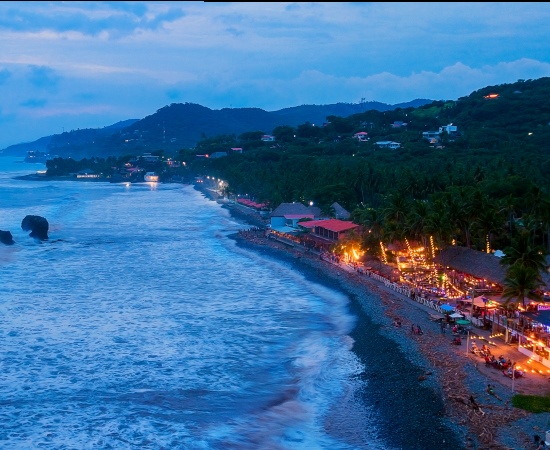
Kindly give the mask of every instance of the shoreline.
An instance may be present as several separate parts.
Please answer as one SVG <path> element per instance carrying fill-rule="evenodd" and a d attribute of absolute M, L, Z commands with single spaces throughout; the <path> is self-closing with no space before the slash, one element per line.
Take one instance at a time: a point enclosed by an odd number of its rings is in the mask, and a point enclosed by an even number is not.
<path fill-rule="evenodd" d="M 429 320 L 429 312 L 422 305 L 384 286 L 381 282 L 322 260 L 315 254 L 304 253 L 263 237 L 261 231 L 229 235 L 238 245 L 290 264 L 310 280 L 343 292 L 350 298 L 350 310 L 358 319 L 351 336 L 355 341 L 353 351 L 364 364 L 367 359 L 370 366 L 383 367 L 383 376 L 368 369 L 361 376 L 367 380 L 369 389 L 363 400 L 380 412 L 380 424 L 385 435 L 392 436 L 389 440 L 400 448 L 415 449 L 442 448 L 467 449 L 524 450 L 535 449 L 533 435 L 545 436 L 545 430 L 550 428 L 550 413 L 533 414 L 511 406 L 511 398 L 516 393 L 522 393 L 522 380 L 517 380 L 515 393 L 510 388 L 508 379 L 493 369 L 486 370 L 483 361 L 467 354 L 464 346 L 452 346 L 449 335 L 441 335 L 439 323 Z M 245 211 L 235 205 L 223 204 L 233 217 L 254 227 L 260 227 L 266 223 L 254 211 Z M 424 331 L 424 335 L 412 335 L 411 324 L 419 324 Z M 535 381 L 541 386 L 549 386 L 538 395 L 544 395 L 550 388 L 550 383 L 545 379 Z M 491 396 L 485 391 L 489 382 L 495 386 L 496 396 Z M 217 201 L 216 194 L 196 188 L 211 200 Z M 475 411 L 468 399 L 474 397 L 481 409 Z M 394 327 L 393 322 L 396 318 L 401 321 L 403 327 Z M 524 383 L 526 394 L 533 388 Z M 395 355 L 396 359 L 388 358 L 388 351 Z"/>
<path fill-rule="evenodd" d="M 351 314 L 357 317 L 356 325 L 350 335 L 354 341 L 352 350 L 366 369 L 359 377 L 368 387 L 366 392 L 357 393 L 362 404 L 377 411 L 376 425 L 380 430 L 380 435 L 391 436 L 387 442 L 400 448 L 415 449 L 426 449 L 446 447 L 456 449 L 466 448 L 463 444 L 466 431 L 447 418 L 438 383 L 430 375 L 433 371 L 428 360 L 412 346 L 403 347 L 387 333 L 393 331 L 393 314 L 384 314 L 384 303 L 379 303 L 377 297 L 384 293 L 366 291 L 353 275 L 324 261 L 319 260 L 318 256 L 291 252 L 282 244 L 266 242 L 250 233 L 229 235 L 239 246 L 260 253 L 264 256 L 286 263 L 304 275 L 306 279 L 344 293 L 350 300 L 349 308 Z M 414 412 L 410 417 L 404 417 L 407 411 Z M 388 354 L 394 357 L 388 360 Z M 393 388 L 397 384 L 401 389 Z"/>

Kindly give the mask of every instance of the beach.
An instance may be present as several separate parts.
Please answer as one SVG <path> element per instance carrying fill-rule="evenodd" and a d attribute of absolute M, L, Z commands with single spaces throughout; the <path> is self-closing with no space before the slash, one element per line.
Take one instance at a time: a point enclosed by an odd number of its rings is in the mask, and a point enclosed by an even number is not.
<path fill-rule="evenodd" d="M 363 375 L 369 382 L 369 399 L 380 413 L 382 430 L 390 434 L 397 448 L 416 448 L 528 449 L 535 448 L 534 435 L 545 437 L 545 431 L 550 428 L 550 413 L 533 414 L 510 406 L 513 394 L 544 395 L 550 391 L 550 383 L 546 375 L 530 374 L 514 383 L 499 371 L 485 365 L 483 359 L 468 353 L 464 346 L 452 346 L 450 333 L 442 334 L 439 322 L 432 321 L 426 307 L 386 287 L 383 283 L 348 268 L 320 259 L 319 255 L 266 238 L 259 226 L 266 223 L 255 213 L 233 204 L 224 204 L 234 217 L 251 225 L 251 229 L 231 236 L 239 245 L 286 262 L 310 279 L 345 292 L 351 300 L 350 309 L 359 319 L 352 336 L 355 342 L 353 350 L 363 362 L 369 360 Z M 418 336 L 410 331 L 413 324 L 421 326 L 424 333 Z M 407 411 L 411 414 L 401 418 L 395 417 L 395 411 Z M 488 384 L 494 385 L 494 396 L 487 392 Z M 427 422 L 440 415 L 440 424 Z M 510 350 L 498 345 L 498 350 L 504 353 Z M 445 441 L 445 430 L 453 430 Z M 402 326 L 393 325 L 397 320 Z"/>

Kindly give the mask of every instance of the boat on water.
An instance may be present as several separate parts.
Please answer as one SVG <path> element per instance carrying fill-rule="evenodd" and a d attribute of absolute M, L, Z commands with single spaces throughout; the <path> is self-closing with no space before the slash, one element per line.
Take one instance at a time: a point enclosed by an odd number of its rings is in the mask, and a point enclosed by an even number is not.
<path fill-rule="evenodd" d="M 158 182 L 159 180 L 159 176 L 154 172 L 146 172 L 144 176 L 144 181 L 149 182 Z"/>

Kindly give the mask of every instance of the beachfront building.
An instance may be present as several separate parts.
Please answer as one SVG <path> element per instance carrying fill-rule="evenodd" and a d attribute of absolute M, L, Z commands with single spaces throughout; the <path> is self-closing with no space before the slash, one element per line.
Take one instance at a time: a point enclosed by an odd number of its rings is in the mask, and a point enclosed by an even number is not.
<path fill-rule="evenodd" d="M 292 203 L 281 203 L 278 207 L 274 209 L 270 215 L 270 227 L 273 231 L 281 233 L 295 233 L 299 231 L 298 222 L 305 219 L 310 220 L 318 219 L 321 213 L 319 207 L 310 206 L 306 206 L 298 202 Z"/>
<path fill-rule="evenodd" d="M 319 251 L 327 252 L 333 249 L 335 243 L 342 242 L 352 233 L 360 229 L 361 226 L 349 221 L 336 219 L 325 219 L 321 220 L 314 220 L 299 223 L 300 228 L 308 233 L 301 237 L 306 246 L 317 248 Z M 357 263 L 360 259 L 364 252 L 360 250 L 359 242 L 345 242 L 337 251 L 340 256 L 344 258 L 344 261 Z"/>
<path fill-rule="evenodd" d="M 436 256 L 436 261 L 444 267 L 450 278 L 466 293 L 470 293 L 469 297 L 462 298 L 459 303 L 464 305 L 462 311 L 472 324 L 479 327 L 484 326 L 492 330 L 492 336 L 518 348 L 519 352 L 540 363 L 546 367 L 550 368 L 550 304 L 543 302 L 530 302 L 525 309 L 521 306 L 513 312 L 506 308 L 501 297 L 502 287 L 506 273 L 500 262 L 499 258 L 493 254 L 477 251 L 462 247 L 454 246 L 444 250 Z M 548 283 L 549 278 L 547 274 L 543 274 L 543 282 Z"/>
<path fill-rule="evenodd" d="M 95 179 L 100 178 L 100 174 L 95 173 L 92 169 L 86 168 L 76 173 L 76 178 L 81 179 Z"/>
<path fill-rule="evenodd" d="M 500 295 L 506 274 L 504 267 L 500 263 L 500 259 L 491 253 L 487 253 L 460 246 L 450 246 L 438 252 L 433 261 L 442 268 L 446 278 L 455 290 L 462 296 L 466 296 L 474 294 L 473 297 L 481 295 L 491 296 Z"/>
<path fill-rule="evenodd" d="M 334 244 L 340 243 L 337 253 L 347 262 L 358 263 L 364 252 L 361 251 L 359 242 L 343 242 L 354 232 L 360 230 L 361 226 L 349 221 L 345 221 L 337 219 L 322 219 L 324 220 L 304 221 L 299 223 L 299 227 L 307 233 L 302 237 L 302 241 L 306 246 L 315 248 L 323 252 L 327 252 L 334 248 Z"/>
<path fill-rule="evenodd" d="M 360 226 L 350 221 L 344 221 L 337 219 L 324 219 L 326 220 L 306 221 L 299 223 L 299 226 L 309 231 L 311 236 L 314 236 L 325 240 L 329 243 L 333 243 L 343 239 L 346 235 L 353 230 L 357 230 Z"/>

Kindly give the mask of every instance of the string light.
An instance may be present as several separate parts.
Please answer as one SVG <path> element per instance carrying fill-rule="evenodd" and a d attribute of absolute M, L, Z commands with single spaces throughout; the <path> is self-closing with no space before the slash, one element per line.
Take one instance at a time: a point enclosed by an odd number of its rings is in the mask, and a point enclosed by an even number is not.
<path fill-rule="evenodd" d="M 430 242 L 432 258 L 433 260 L 435 257 L 435 248 L 433 236 L 430 236 Z"/>
<path fill-rule="evenodd" d="M 386 252 L 384 246 L 382 242 L 380 242 L 380 246 L 381 246 L 383 261 L 385 265 L 387 263 L 387 259 Z"/>

